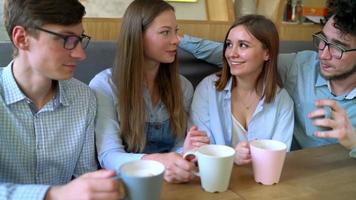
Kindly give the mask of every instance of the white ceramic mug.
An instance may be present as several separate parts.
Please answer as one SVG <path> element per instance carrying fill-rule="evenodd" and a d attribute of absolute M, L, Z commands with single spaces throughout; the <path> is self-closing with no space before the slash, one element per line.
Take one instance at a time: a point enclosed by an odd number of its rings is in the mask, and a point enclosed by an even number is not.
<path fill-rule="evenodd" d="M 126 193 L 126 198 L 124 199 L 131 200 L 159 200 L 160 198 L 161 191 L 163 180 L 163 176 L 165 168 L 164 165 L 159 162 L 151 160 L 139 160 L 135 161 L 129 162 L 122 165 L 119 170 L 120 178 L 123 182 L 125 187 Z"/>
<path fill-rule="evenodd" d="M 201 180 L 201 184 L 204 190 L 208 192 L 222 192 L 226 191 L 229 185 L 233 164 L 235 154 L 235 150 L 229 146 L 221 145 L 210 144 L 199 147 L 197 150 L 185 153 L 184 158 L 190 157 L 191 156 L 195 156 L 197 159 L 199 171 L 198 175 L 200 176 Z"/>
<path fill-rule="evenodd" d="M 282 142 L 274 140 L 255 140 L 250 142 L 250 147 L 254 177 L 256 182 L 261 183 L 265 185 L 271 185 L 279 182 L 286 154 L 287 148 L 286 144 Z"/>

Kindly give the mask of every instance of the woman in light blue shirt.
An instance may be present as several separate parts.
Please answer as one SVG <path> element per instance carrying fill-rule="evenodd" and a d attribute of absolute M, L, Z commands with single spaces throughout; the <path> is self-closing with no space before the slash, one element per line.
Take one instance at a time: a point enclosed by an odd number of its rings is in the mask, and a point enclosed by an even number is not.
<path fill-rule="evenodd" d="M 273 22 L 263 16 L 257 15 L 248 15 L 240 18 L 230 28 L 226 36 L 223 50 L 224 54 L 224 65 L 222 71 L 216 74 L 206 77 L 198 86 L 195 92 L 191 108 L 191 115 L 192 121 L 198 128 L 207 132 L 212 143 L 229 145 L 235 147 L 236 153 L 235 164 L 248 164 L 251 160 L 248 141 L 256 139 L 274 139 L 284 142 L 290 149 L 294 125 L 294 121 L 293 102 L 284 88 L 283 90 L 280 78 L 277 72 L 277 60 L 279 40 L 278 33 Z"/>
<path fill-rule="evenodd" d="M 179 40 L 177 36 L 177 24 L 173 6 L 162 0 L 135 0 L 129 6 L 124 14 L 115 66 L 96 75 L 90 83 L 90 87 L 95 91 L 98 103 L 98 109 L 95 128 L 99 162 L 103 168 L 118 170 L 121 164 L 130 161 L 140 159 L 149 159 L 159 161 L 165 165 L 165 179 L 170 182 L 184 182 L 193 179 L 192 171 L 196 169 L 194 164 L 184 160 L 180 154 L 171 151 L 181 152 L 199 146 L 205 142 L 209 142 L 209 138 L 194 127 L 188 132 L 187 139 L 182 150 L 183 141 L 186 133 L 188 113 L 193 94 L 193 87 L 187 79 L 179 75 L 176 57 L 176 51 Z"/>

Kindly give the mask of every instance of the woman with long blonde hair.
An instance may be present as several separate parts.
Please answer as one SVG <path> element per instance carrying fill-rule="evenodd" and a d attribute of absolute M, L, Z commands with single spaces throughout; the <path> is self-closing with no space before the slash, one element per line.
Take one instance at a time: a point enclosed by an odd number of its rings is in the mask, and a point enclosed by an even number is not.
<path fill-rule="evenodd" d="M 193 93 L 193 88 L 190 82 L 179 74 L 176 56 L 179 39 L 177 33 L 178 29 L 173 6 L 162 0 L 135 0 L 129 6 L 125 12 L 118 44 L 118 49 L 115 66 L 100 73 L 91 81 L 90 86 L 95 91 L 98 101 L 98 111 L 96 121 L 96 141 L 99 161 L 102 167 L 110 169 L 116 169 L 125 162 L 138 159 L 147 159 L 156 160 L 166 165 L 165 179 L 170 182 L 182 182 L 189 181 L 192 177 L 191 171 L 195 169 L 194 164 L 184 160 L 180 154 L 173 151 L 180 152 L 187 129 L 188 112 Z M 208 136 L 193 127 L 189 130 L 183 150 L 187 150 L 209 142 Z"/>

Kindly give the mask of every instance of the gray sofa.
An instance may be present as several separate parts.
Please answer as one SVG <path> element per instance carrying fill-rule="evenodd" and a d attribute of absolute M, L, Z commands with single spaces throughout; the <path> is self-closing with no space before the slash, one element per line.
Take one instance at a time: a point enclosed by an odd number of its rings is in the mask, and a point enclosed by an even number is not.
<path fill-rule="evenodd" d="M 90 80 L 94 77 L 94 75 L 107 68 L 112 66 L 114 61 L 116 47 L 116 43 L 111 41 L 92 41 L 86 50 L 87 58 L 83 61 L 78 64 L 74 77 L 88 84 Z M 208 63 L 204 61 L 197 59 L 187 52 L 179 48 L 178 49 L 178 59 L 180 67 L 180 73 L 190 80 L 195 87 L 198 84 L 200 80 L 206 76 L 219 70 L 220 68 L 214 65 Z M 310 50 L 314 49 L 311 42 L 304 42 L 284 41 L 280 43 L 280 52 L 284 53 L 288 53 L 293 52 L 300 50 Z M 4 67 L 11 61 L 12 49 L 12 44 L 9 42 L 0 42 L 0 67 Z"/>

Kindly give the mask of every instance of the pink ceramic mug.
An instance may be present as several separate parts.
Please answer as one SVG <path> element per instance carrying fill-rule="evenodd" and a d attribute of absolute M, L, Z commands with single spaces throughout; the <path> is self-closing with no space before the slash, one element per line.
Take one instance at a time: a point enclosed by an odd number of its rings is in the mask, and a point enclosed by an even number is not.
<path fill-rule="evenodd" d="M 282 142 L 274 140 L 255 140 L 250 142 L 250 146 L 252 161 L 253 170 L 255 179 L 256 182 L 261 183 L 265 185 L 271 185 L 279 182 L 286 154 L 287 148 L 286 144 Z"/>

